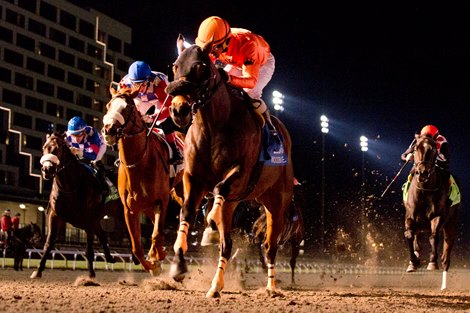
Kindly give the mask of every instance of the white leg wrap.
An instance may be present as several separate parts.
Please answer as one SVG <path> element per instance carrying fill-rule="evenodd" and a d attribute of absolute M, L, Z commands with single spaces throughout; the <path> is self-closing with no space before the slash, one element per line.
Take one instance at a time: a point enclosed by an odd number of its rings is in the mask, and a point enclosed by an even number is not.
<path fill-rule="evenodd" d="M 225 201 L 223 196 L 217 195 L 215 195 L 213 206 L 207 217 L 207 221 L 209 224 L 212 219 L 218 226 L 220 223 L 222 218 L 221 214 L 221 210 Z"/>
<path fill-rule="evenodd" d="M 187 236 L 189 227 L 189 223 L 185 221 L 181 221 L 180 224 L 177 235 L 177 238 L 174 245 L 174 250 L 176 254 L 181 247 L 182 249 L 185 254 L 188 248 L 187 241 Z"/>
<path fill-rule="evenodd" d="M 275 288 L 275 268 L 274 264 L 267 264 L 268 270 L 268 280 L 267 289 L 270 290 L 274 290 Z"/>
<path fill-rule="evenodd" d="M 442 281 L 441 290 L 443 290 L 447 289 L 447 282 L 446 284 L 447 278 L 447 271 L 443 271 L 442 276 Z"/>

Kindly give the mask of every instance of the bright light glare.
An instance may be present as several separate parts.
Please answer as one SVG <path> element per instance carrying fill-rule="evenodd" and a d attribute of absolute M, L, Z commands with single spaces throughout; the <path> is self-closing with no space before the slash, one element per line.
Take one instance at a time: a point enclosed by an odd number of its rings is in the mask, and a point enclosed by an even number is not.
<path fill-rule="evenodd" d="M 365 152 L 368 151 L 368 138 L 366 136 L 362 136 L 361 135 L 360 140 L 361 151 Z"/>
<path fill-rule="evenodd" d="M 283 100 L 282 98 L 274 97 L 273 100 L 272 100 L 275 105 L 279 105 L 283 104 Z"/>
<path fill-rule="evenodd" d="M 274 90 L 272 94 L 274 98 L 282 98 L 280 99 L 284 98 L 284 95 L 280 92 L 276 90 Z"/>
<path fill-rule="evenodd" d="M 329 120 L 325 115 L 321 115 L 320 120 L 322 122 L 329 122 Z"/>
<path fill-rule="evenodd" d="M 26 205 L 22 203 L 22 204 L 19 205 L 20 209 L 25 209 L 26 207 Z"/>
<path fill-rule="evenodd" d="M 327 133 L 329 132 L 329 128 L 322 127 L 321 130 L 321 132 L 326 134 Z"/>
<path fill-rule="evenodd" d="M 43 206 L 39 206 L 38 209 L 38 211 L 43 212 L 45 211 L 43 210 L 45 210 Z"/>
<path fill-rule="evenodd" d="M 275 104 L 274 107 L 275 110 L 278 111 L 284 111 L 284 107 L 283 106 L 279 104 Z"/>

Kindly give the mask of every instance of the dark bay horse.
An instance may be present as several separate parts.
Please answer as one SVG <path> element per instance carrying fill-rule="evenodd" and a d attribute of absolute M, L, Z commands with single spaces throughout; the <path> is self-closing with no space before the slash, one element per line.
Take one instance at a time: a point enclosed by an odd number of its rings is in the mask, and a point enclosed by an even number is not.
<path fill-rule="evenodd" d="M 431 137 L 416 135 L 416 142 L 413 157 L 414 161 L 413 170 L 413 176 L 408 190 L 408 194 L 404 203 L 406 209 L 405 226 L 405 235 L 408 245 L 410 260 L 407 272 L 411 272 L 416 271 L 420 264 L 417 251 L 419 249 L 418 240 L 418 233 L 426 228 L 430 229 L 430 234 L 429 241 L 431 245 L 431 252 L 427 270 L 438 270 L 438 250 L 441 229 L 444 235 L 443 250 L 441 259 L 443 270 L 443 277 L 441 289 L 446 289 L 446 280 L 447 274 L 450 264 L 450 256 L 457 234 L 458 220 L 460 208 L 460 203 L 452 205 L 449 199 L 449 175 L 447 171 L 440 168 L 436 165 L 437 152 L 436 143 Z"/>
<path fill-rule="evenodd" d="M 165 260 L 166 254 L 163 248 L 164 244 L 163 230 L 172 187 L 170 183 L 170 156 L 169 147 L 163 136 L 153 133 L 147 134 L 148 130 L 146 124 L 134 103 L 135 93 L 119 93 L 110 87 L 112 98 L 107 105 L 107 112 L 103 119 L 103 125 L 102 133 L 108 145 L 118 144 L 120 162 L 118 172 L 118 189 L 121 201 L 124 206 L 124 215 L 131 241 L 133 253 L 141 263 L 144 269 L 154 275 L 158 275 L 160 271 L 160 261 Z M 148 259 L 145 259 L 144 251 L 141 240 L 141 213 L 149 217 L 154 225 Z M 176 185 L 181 179 L 182 173 L 173 180 L 172 184 Z"/>
<path fill-rule="evenodd" d="M 183 279 L 187 270 L 184 254 L 187 250 L 187 236 L 190 223 L 194 222 L 194 217 L 203 197 L 209 192 L 213 192 L 215 198 L 214 205 L 208 218 L 216 223 L 220 236 L 220 255 L 216 272 L 206 297 L 219 297 L 224 285 L 224 273 L 227 263 L 231 256 L 232 242 L 230 235 L 232 227 L 232 216 L 238 203 L 243 200 L 255 200 L 265 206 L 267 222 L 266 237 L 264 244 L 268 262 L 268 275 L 266 291 L 270 293 L 275 291 L 275 260 L 278 248 L 278 238 L 284 226 L 284 214 L 291 201 L 293 190 L 293 170 L 291 156 L 291 138 L 285 126 L 277 119 L 273 117 L 273 121 L 284 142 L 284 149 L 288 165 L 268 166 L 259 161 L 262 148 L 262 127 L 248 104 L 250 100 L 240 89 L 235 89 L 226 84 L 221 75 L 211 61 L 209 55 L 212 43 L 207 44 L 203 49 L 195 45 L 183 50 L 183 39 L 181 35 L 178 39 L 178 46 L 181 52 L 173 67 L 175 79 L 167 88 L 167 92 L 174 96 L 170 113 L 176 125 L 184 128 L 192 120 L 191 125 L 186 136 L 184 154 L 185 162 L 183 182 L 184 186 L 184 200 L 178 233 L 174 246 L 175 255 L 170 274 L 174 279 Z"/>
<path fill-rule="evenodd" d="M 57 132 L 46 136 L 46 141 L 43 146 L 43 155 L 41 159 L 43 179 L 53 179 L 48 208 L 48 232 L 41 260 L 37 270 L 32 273 L 31 278 L 41 278 L 49 253 L 53 250 L 59 230 L 67 223 L 86 231 L 86 253 L 89 277 L 93 279 L 96 275 L 93 267 L 94 255 L 93 241 L 96 234 L 102 246 L 105 257 L 107 263 L 115 263 L 115 259 L 111 256 L 107 240 L 107 236 L 100 223 L 105 215 L 116 216 L 121 206 L 119 200 L 114 200 L 104 204 L 99 181 L 90 170 L 83 165 L 70 150 L 66 141 L 65 135 Z"/>
<path fill-rule="evenodd" d="M 23 260 L 26 254 L 26 249 L 34 247 L 41 242 L 42 238 L 41 231 L 40 227 L 35 223 L 30 223 L 23 227 L 15 230 L 14 229 L 11 241 L 11 248 L 13 252 L 14 258 L 14 271 L 23 270 Z"/>

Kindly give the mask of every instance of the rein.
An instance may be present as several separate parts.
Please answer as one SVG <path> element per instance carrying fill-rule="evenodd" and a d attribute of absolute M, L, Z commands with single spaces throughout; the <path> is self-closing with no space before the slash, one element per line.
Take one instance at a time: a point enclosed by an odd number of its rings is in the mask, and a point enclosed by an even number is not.
<path fill-rule="evenodd" d="M 204 107 L 206 104 L 210 104 L 210 100 L 222 83 L 223 79 L 217 80 L 218 74 L 213 70 L 217 71 L 214 66 L 209 66 L 211 73 L 210 77 L 201 84 L 203 86 L 200 89 L 198 100 L 193 103 L 191 107 L 192 113 L 195 114 L 199 109 Z M 211 88 L 211 82 L 215 82 L 215 84 Z"/>
<path fill-rule="evenodd" d="M 147 150 L 148 142 L 148 136 L 145 136 L 145 141 L 144 152 L 145 153 L 141 154 L 141 158 L 134 163 L 130 164 L 125 164 L 122 160 L 121 156 L 119 157 L 121 161 L 121 165 L 122 164 L 128 168 L 134 168 L 146 157 L 148 149 Z M 140 132 L 135 134 L 133 137 L 144 133 L 146 131 L 144 130 Z M 120 154 L 122 152 L 119 152 L 119 156 Z M 129 138 L 131 137 L 127 137 L 125 138 Z"/>

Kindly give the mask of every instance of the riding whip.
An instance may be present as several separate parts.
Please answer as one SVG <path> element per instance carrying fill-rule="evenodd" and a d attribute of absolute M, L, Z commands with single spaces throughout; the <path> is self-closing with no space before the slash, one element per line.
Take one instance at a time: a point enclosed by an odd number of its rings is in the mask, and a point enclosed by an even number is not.
<path fill-rule="evenodd" d="M 409 160 L 406 160 L 406 161 L 399 170 L 392 180 L 388 185 L 381 195 L 382 198 L 388 190 L 395 181 L 400 175 L 402 171 L 405 167 L 408 164 Z M 415 137 L 409 146 L 410 147 L 415 143 L 416 139 Z"/>
<path fill-rule="evenodd" d="M 159 117 L 162 112 L 162 111 L 166 109 L 166 107 L 164 106 L 170 95 L 168 94 L 165 99 L 162 105 L 162 108 L 157 115 L 153 121 L 151 126 L 148 131 L 147 136 L 149 136 L 152 131 L 152 130 L 154 127 Z"/>

